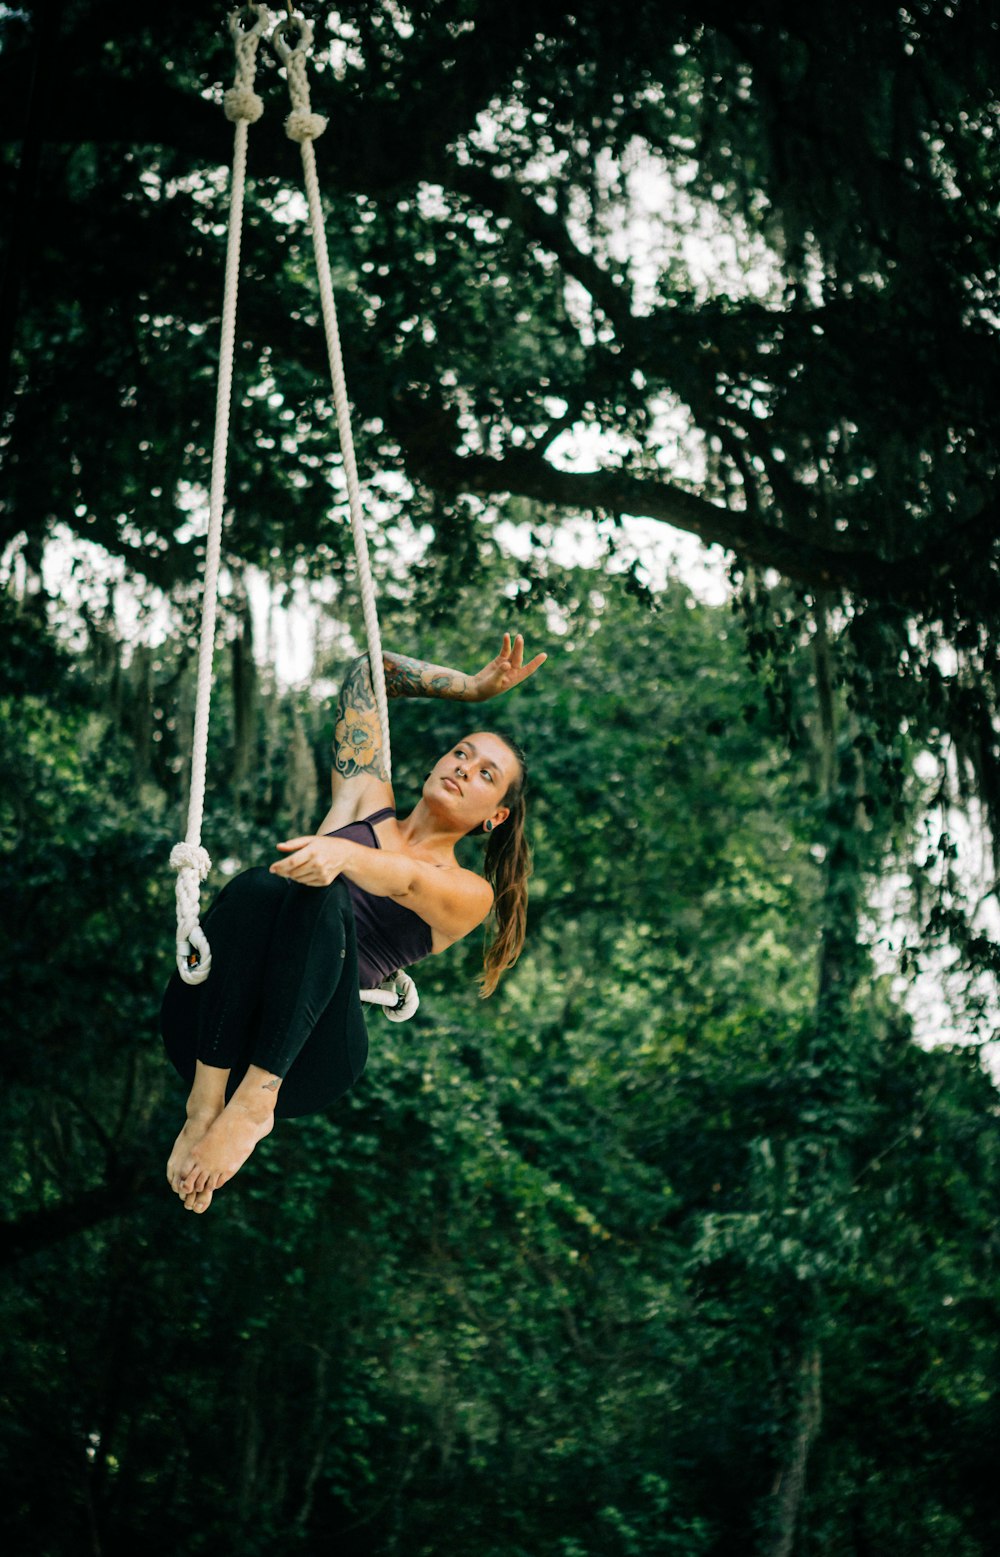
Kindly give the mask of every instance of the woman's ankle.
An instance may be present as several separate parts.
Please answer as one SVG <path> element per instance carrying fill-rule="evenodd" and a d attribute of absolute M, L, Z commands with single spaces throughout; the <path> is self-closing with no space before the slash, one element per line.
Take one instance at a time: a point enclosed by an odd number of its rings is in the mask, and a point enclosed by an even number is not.
<path fill-rule="evenodd" d="M 205 1065 L 202 1061 L 197 1061 L 194 1081 L 187 1101 L 186 1110 L 188 1118 L 220 1113 L 226 1104 L 226 1089 L 230 1071 L 226 1069 Z"/>
<path fill-rule="evenodd" d="M 233 1095 L 233 1101 L 245 1108 L 255 1117 L 265 1117 L 274 1113 L 282 1078 L 276 1074 L 256 1065 L 251 1064 Z"/>

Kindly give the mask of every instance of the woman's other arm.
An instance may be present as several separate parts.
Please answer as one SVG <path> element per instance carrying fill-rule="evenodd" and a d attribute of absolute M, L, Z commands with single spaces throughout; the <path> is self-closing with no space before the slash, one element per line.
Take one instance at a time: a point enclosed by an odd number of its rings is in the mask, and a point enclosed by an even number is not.
<path fill-rule="evenodd" d="M 352 662 L 339 693 L 333 744 L 331 809 L 320 825 L 319 833 L 328 832 L 395 802 L 387 774 L 370 666 L 367 655 Z M 547 657 L 539 653 L 525 666 L 523 636 L 504 633 L 500 654 L 474 675 L 387 651 L 383 656 L 387 691 L 390 697 L 428 697 L 475 703 L 482 702 L 514 687 L 534 673 Z"/>
<path fill-rule="evenodd" d="M 461 868 L 443 869 L 400 852 L 371 849 L 345 840 L 327 837 L 301 837 L 277 844 L 284 857 L 271 865 L 271 872 L 308 886 L 323 888 L 342 875 L 376 896 L 387 896 L 411 909 L 449 942 L 462 938 L 486 918 L 493 904 L 493 893 L 488 883 L 474 872 Z"/>
<path fill-rule="evenodd" d="M 544 653 L 537 655 L 526 666 L 523 662 L 524 644 L 523 636 L 519 634 L 513 639 L 505 632 L 499 654 L 481 670 L 473 675 L 393 653 L 384 654 L 386 685 L 390 696 L 443 698 L 472 703 L 483 702 L 515 686 L 533 674 L 547 658 Z"/>

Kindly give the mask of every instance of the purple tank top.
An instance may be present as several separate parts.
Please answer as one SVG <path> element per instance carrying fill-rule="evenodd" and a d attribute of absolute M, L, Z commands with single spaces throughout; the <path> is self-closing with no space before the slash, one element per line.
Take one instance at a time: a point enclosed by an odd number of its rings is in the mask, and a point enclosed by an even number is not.
<path fill-rule="evenodd" d="M 352 903 L 357 933 L 358 968 L 361 989 L 375 987 L 384 979 L 427 956 L 432 950 L 432 929 L 419 915 L 389 898 L 367 892 L 348 879 L 347 884 Z M 346 839 L 364 847 L 381 848 L 375 829 L 375 823 L 396 814 L 393 808 L 384 808 L 363 819 L 347 824 L 327 835 Z"/>

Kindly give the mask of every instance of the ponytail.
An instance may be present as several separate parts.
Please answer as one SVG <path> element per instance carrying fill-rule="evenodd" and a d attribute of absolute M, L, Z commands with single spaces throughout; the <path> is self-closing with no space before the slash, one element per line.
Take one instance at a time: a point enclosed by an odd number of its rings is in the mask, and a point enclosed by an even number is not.
<path fill-rule="evenodd" d="M 506 736 L 494 732 L 517 757 L 520 767 L 519 776 L 513 781 L 502 801 L 510 813 L 507 819 L 489 833 L 484 862 L 484 874 L 494 891 L 494 913 L 496 933 L 484 956 L 484 970 L 480 978 L 480 994 L 483 999 L 494 994 L 502 974 L 515 964 L 524 944 L 527 918 L 528 880 L 531 873 L 531 855 L 525 832 L 525 792 L 527 780 L 526 758 L 520 747 Z"/>

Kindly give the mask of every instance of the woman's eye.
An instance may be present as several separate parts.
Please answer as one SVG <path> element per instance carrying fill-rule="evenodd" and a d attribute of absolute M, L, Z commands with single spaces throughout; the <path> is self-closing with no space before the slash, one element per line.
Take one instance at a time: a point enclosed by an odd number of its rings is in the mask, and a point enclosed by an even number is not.
<path fill-rule="evenodd" d="M 486 780 L 491 783 L 495 782 L 494 781 L 494 777 L 491 771 L 487 769 L 483 770 L 483 775 Z"/>

